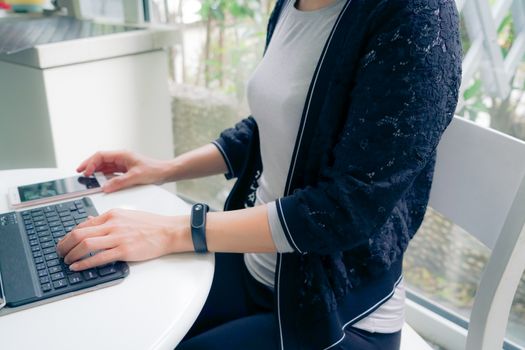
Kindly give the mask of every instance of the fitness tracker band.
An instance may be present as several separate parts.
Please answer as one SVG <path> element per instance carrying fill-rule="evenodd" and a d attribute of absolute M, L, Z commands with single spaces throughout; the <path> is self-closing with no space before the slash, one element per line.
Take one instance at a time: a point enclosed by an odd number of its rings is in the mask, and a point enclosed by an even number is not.
<path fill-rule="evenodd" d="M 192 206 L 191 215 L 191 234 L 195 252 L 200 253 L 204 253 L 208 252 L 206 241 L 206 215 L 209 209 L 208 205 L 201 203 L 197 203 Z"/>

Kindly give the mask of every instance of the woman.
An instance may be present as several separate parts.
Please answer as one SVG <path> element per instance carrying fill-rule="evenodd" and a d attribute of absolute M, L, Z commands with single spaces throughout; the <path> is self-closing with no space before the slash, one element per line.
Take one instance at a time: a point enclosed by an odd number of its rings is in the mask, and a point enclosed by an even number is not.
<path fill-rule="evenodd" d="M 428 200 L 438 141 L 452 117 L 457 103 L 461 62 L 457 12 L 453 0 L 278 0 L 268 25 L 267 52 L 248 83 L 248 98 L 252 116 L 223 132 L 217 141 L 169 161 L 159 161 L 124 152 L 100 152 L 83 162 L 77 170 L 89 175 L 96 171 L 125 173 L 109 182 L 104 190 L 110 192 L 137 184 L 160 183 L 223 173 L 237 181 L 222 212 L 208 213 L 205 231 L 191 233 L 189 216 L 167 217 L 121 210 L 112 211 L 81 224 L 61 241 L 57 249 L 75 271 L 117 260 L 143 260 L 177 252 L 204 251 L 247 254 L 217 254 L 215 280 L 203 311 L 179 349 L 330 349 L 398 349 L 403 318 L 404 293 L 401 268 L 403 253 L 422 221 Z M 79 259 L 95 249 L 102 252 L 84 260 Z"/>

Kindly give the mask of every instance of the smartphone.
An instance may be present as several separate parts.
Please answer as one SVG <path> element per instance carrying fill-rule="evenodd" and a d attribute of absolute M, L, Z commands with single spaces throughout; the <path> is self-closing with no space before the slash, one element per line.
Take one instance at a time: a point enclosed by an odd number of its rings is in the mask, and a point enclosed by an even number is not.
<path fill-rule="evenodd" d="M 101 173 L 96 173 L 92 176 L 87 177 L 81 175 L 60 179 L 38 183 L 25 185 L 9 189 L 9 202 L 12 208 L 15 209 L 52 202 L 86 195 L 101 192 L 102 188 L 109 178 L 105 175 Z"/>

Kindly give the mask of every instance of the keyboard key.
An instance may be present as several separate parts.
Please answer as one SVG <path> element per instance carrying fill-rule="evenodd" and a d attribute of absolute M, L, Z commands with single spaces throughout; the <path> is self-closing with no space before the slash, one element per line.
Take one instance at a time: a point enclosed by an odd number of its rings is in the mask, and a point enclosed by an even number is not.
<path fill-rule="evenodd" d="M 45 255 L 45 259 L 47 260 L 58 259 L 58 255 L 55 251 L 55 253 L 53 253 Z"/>
<path fill-rule="evenodd" d="M 65 226 L 64 229 L 66 233 L 69 233 L 75 226 L 76 225 L 72 225 L 70 226 Z"/>
<path fill-rule="evenodd" d="M 72 285 L 75 284 L 82 282 L 82 278 L 80 273 L 74 273 L 70 275 L 69 275 L 68 279 L 70 284 Z"/>
<path fill-rule="evenodd" d="M 84 212 L 83 214 L 81 213 L 73 213 L 72 215 L 75 220 L 82 219 L 86 219 L 87 217 L 87 216 Z"/>
<path fill-rule="evenodd" d="M 49 231 L 41 231 L 43 232 L 39 232 L 38 235 L 40 237 L 48 236 L 50 233 Z"/>
<path fill-rule="evenodd" d="M 34 221 L 36 226 L 37 225 L 36 222 L 43 221 L 45 224 L 46 220 L 45 222 L 45 216 L 43 215 L 37 215 L 39 216 L 34 216 L 33 219 L 33 223 Z"/>
<path fill-rule="evenodd" d="M 40 264 L 44 262 L 44 258 L 42 257 L 38 257 L 34 259 L 34 260 L 36 264 Z"/>
<path fill-rule="evenodd" d="M 47 262 L 47 266 L 50 267 L 56 266 L 60 264 L 59 263 L 58 259 L 53 259 L 55 260 L 48 260 Z"/>
<path fill-rule="evenodd" d="M 51 274 L 51 280 L 55 281 L 61 279 L 65 278 L 65 276 L 63 272 L 59 272 L 57 273 Z"/>
<path fill-rule="evenodd" d="M 32 246 L 38 245 L 38 240 L 31 240 L 30 243 L 31 247 Z"/>
<path fill-rule="evenodd" d="M 47 225 L 43 225 L 45 226 L 40 226 L 36 227 L 36 231 L 39 232 L 49 231 L 48 230 L 48 229 Z"/>
<path fill-rule="evenodd" d="M 70 211 L 76 211 L 77 209 L 78 208 L 74 205 L 71 205 L 69 208 Z"/>
<path fill-rule="evenodd" d="M 65 203 L 58 203 L 60 204 L 56 204 L 55 207 L 57 211 L 63 211 L 68 210 L 67 208 L 67 204 Z"/>
<path fill-rule="evenodd" d="M 43 254 L 47 255 L 48 254 L 55 253 L 56 251 L 55 247 L 54 246 L 52 247 L 47 247 L 43 250 Z"/>
<path fill-rule="evenodd" d="M 60 272 L 62 271 L 62 267 L 60 266 L 53 266 L 48 269 L 50 274 L 51 274 L 55 273 Z"/>
<path fill-rule="evenodd" d="M 43 208 L 44 212 L 47 213 L 54 212 L 54 208 L 51 206 L 47 206 Z"/>
<path fill-rule="evenodd" d="M 37 220 L 35 217 L 33 220 L 33 224 L 36 226 L 45 226 L 47 225 L 47 221 L 42 217 L 43 220 Z"/>
<path fill-rule="evenodd" d="M 31 248 L 32 252 L 36 252 L 40 250 L 40 246 L 36 245 L 35 246 L 31 246 Z"/>
<path fill-rule="evenodd" d="M 52 237 L 48 235 L 41 237 L 40 238 L 40 242 L 42 243 L 47 242 L 52 240 Z"/>
<path fill-rule="evenodd" d="M 33 257 L 36 258 L 42 256 L 42 252 L 39 250 L 37 251 L 32 253 Z"/>
<path fill-rule="evenodd" d="M 51 289 L 51 284 L 49 283 L 45 283 L 41 285 L 42 289 L 43 292 L 47 292 L 51 290 L 52 288 Z"/>
<path fill-rule="evenodd" d="M 63 230 L 61 226 L 54 226 L 56 227 L 51 227 L 51 231 L 52 233 L 54 232 L 58 232 Z"/>
<path fill-rule="evenodd" d="M 44 213 L 42 209 L 35 209 L 31 210 L 32 217 L 33 216 L 38 215 L 42 215 Z"/>
<path fill-rule="evenodd" d="M 61 231 L 54 232 L 52 233 L 53 237 L 57 238 L 61 238 L 61 237 L 65 236 L 66 232 L 65 234 L 65 231 L 61 230 Z"/>
<path fill-rule="evenodd" d="M 56 220 L 57 221 L 51 221 L 49 222 L 49 226 L 50 228 L 57 227 L 62 227 L 62 223 L 60 221 Z"/>
<path fill-rule="evenodd" d="M 98 272 L 100 276 L 106 276 L 114 273 L 117 271 L 113 263 L 108 265 L 102 266 L 98 268 Z"/>
<path fill-rule="evenodd" d="M 31 235 L 29 235 L 28 238 L 30 240 L 34 240 L 38 238 L 37 235 L 33 234 Z"/>
<path fill-rule="evenodd" d="M 59 214 L 58 214 L 61 218 L 64 217 L 69 216 L 71 215 L 70 211 L 66 210 L 64 211 L 59 211 Z"/>
<path fill-rule="evenodd" d="M 90 280 L 94 279 L 98 277 L 95 269 L 90 269 L 82 272 L 83 276 L 85 280 Z"/>
<path fill-rule="evenodd" d="M 62 288 L 67 286 L 67 283 L 65 279 L 60 279 L 62 280 L 58 280 L 54 282 L 53 283 L 53 287 L 56 289 Z"/>
<path fill-rule="evenodd" d="M 39 279 L 41 284 L 48 283 L 50 282 L 50 280 L 49 276 L 43 276 L 45 277 L 40 277 L 40 279 Z"/>
<path fill-rule="evenodd" d="M 41 264 L 36 264 L 37 271 L 38 270 L 42 270 L 46 268 L 46 265 L 43 263 L 39 263 Z"/>
<path fill-rule="evenodd" d="M 67 221 L 63 222 L 63 225 L 66 226 L 75 226 L 75 224 L 74 220 L 69 220 L 71 221 Z"/>
<path fill-rule="evenodd" d="M 54 250 L 54 243 L 52 242 L 45 242 L 41 244 L 41 247 L 44 249 L 49 248 L 53 248 Z"/>
<path fill-rule="evenodd" d="M 47 276 L 47 271 L 45 270 L 39 270 L 38 272 L 38 276 L 41 277 Z"/>

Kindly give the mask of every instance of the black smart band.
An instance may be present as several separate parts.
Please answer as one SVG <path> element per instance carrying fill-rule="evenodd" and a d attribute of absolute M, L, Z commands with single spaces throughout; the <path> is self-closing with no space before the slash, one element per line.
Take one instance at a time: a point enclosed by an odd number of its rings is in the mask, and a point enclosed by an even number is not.
<path fill-rule="evenodd" d="M 191 215 L 191 231 L 194 248 L 196 253 L 204 253 L 208 252 L 206 241 L 206 215 L 209 209 L 209 208 L 206 204 L 198 203 L 192 206 Z"/>

